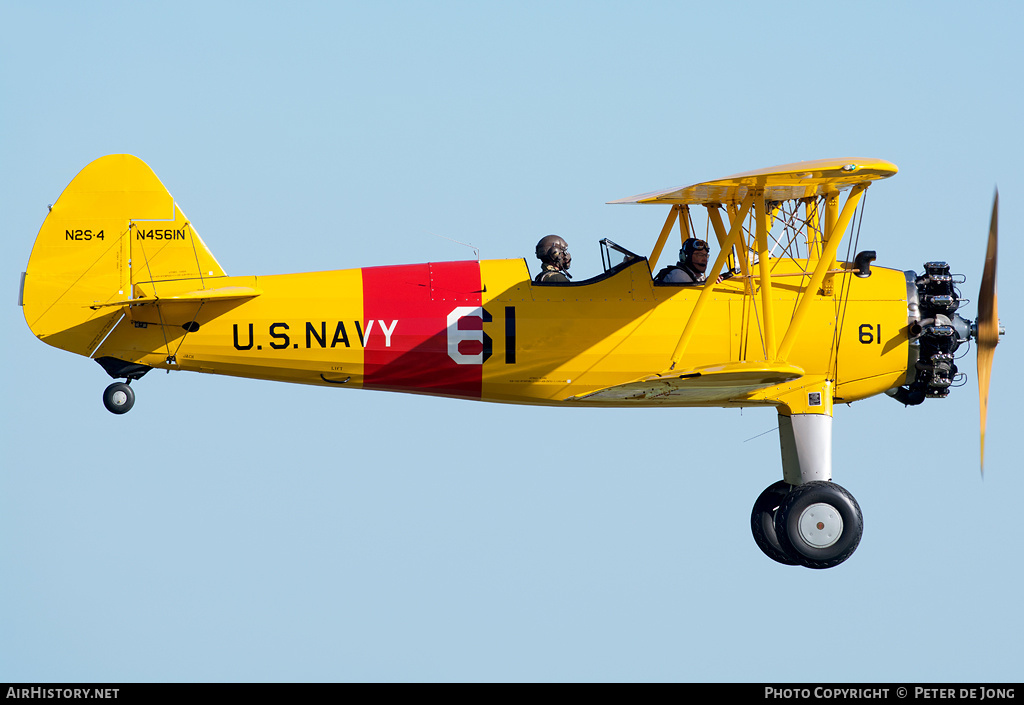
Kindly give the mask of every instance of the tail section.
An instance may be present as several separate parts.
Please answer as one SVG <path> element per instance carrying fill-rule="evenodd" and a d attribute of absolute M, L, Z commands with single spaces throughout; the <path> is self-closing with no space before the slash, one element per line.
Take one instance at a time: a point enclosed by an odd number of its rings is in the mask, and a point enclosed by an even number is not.
<path fill-rule="evenodd" d="M 194 280 L 194 289 L 207 289 L 211 278 L 225 276 L 223 270 L 150 167 L 132 155 L 109 155 L 92 162 L 75 177 L 51 208 L 36 239 L 24 277 L 22 298 L 26 320 L 33 333 L 47 344 L 89 357 L 122 316 L 126 305 L 141 296 L 160 296 L 161 286 L 181 288 L 184 280 Z"/>

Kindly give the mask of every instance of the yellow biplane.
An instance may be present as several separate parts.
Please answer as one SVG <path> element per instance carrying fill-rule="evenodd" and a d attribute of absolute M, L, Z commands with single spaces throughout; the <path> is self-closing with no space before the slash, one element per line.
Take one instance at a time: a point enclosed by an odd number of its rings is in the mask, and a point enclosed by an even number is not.
<path fill-rule="evenodd" d="M 946 395 L 958 372 L 953 353 L 971 338 L 977 339 L 983 449 L 989 371 L 999 335 L 995 289 L 997 203 L 993 212 L 977 321 L 961 318 L 957 280 L 944 262 L 928 262 L 923 274 L 872 266 L 873 251 L 838 257 L 841 242 L 870 183 L 896 174 L 894 164 L 874 159 L 834 159 L 790 164 L 613 202 L 667 205 L 670 211 L 649 258 L 604 239 L 601 243 L 605 272 L 583 281 L 534 282 L 524 259 L 446 262 L 267 276 L 228 276 L 153 171 L 133 155 L 109 155 L 86 166 L 53 205 L 39 232 L 22 283 L 22 305 L 31 332 L 52 346 L 93 358 L 116 380 L 103 394 L 111 412 L 126 413 L 135 402 L 131 383 L 153 368 L 521 404 L 573 406 L 774 407 L 778 412 L 783 478 L 756 500 L 750 521 L 756 543 L 769 557 L 782 563 L 827 569 L 849 558 L 861 539 L 862 514 L 852 495 L 831 480 L 832 406 L 886 393 L 907 405 Z M 656 280 L 657 262 L 677 226 L 683 246 L 699 232 L 698 214 L 717 252 L 703 282 L 673 285 Z"/>

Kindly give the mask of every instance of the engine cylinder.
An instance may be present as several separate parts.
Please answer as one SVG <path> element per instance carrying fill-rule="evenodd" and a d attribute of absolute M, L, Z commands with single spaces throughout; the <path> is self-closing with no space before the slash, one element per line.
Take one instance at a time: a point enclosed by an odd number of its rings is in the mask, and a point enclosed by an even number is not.
<path fill-rule="evenodd" d="M 890 390 L 890 395 L 905 404 L 916 405 L 928 398 L 945 398 L 958 372 L 954 359 L 954 352 L 971 337 L 970 323 L 956 313 L 961 301 L 947 263 L 935 261 L 924 263 L 925 272 L 919 275 L 911 271 L 906 272 L 908 285 L 908 328 L 911 348 L 908 363 L 908 386 Z"/>

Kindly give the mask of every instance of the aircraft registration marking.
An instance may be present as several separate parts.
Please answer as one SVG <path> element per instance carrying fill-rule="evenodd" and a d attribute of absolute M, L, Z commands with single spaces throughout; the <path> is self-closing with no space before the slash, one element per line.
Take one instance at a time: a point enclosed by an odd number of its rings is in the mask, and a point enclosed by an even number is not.
<path fill-rule="evenodd" d="M 153 240 L 183 240 L 187 239 L 186 232 L 184 229 L 150 229 L 146 230 L 140 229 L 136 229 L 136 240 L 142 240 L 146 239 Z"/>

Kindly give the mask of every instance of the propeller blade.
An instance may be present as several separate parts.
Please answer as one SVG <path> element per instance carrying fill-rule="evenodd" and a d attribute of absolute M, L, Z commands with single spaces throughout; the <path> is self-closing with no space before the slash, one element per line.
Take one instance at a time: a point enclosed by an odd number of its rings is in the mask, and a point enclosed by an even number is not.
<path fill-rule="evenodd" d="M 977 328 L 977 366 L 979 390 L 981 469 L 983 475 L 986 423 L 990 376 L 995 348 L 999 341 L 999 325 L 997 309 L 996 274 L 997 256 L 998 204 L 998 191 L 996 191 L 993 205 L 988 242 L 982 278 L 979 293 Z"/>

